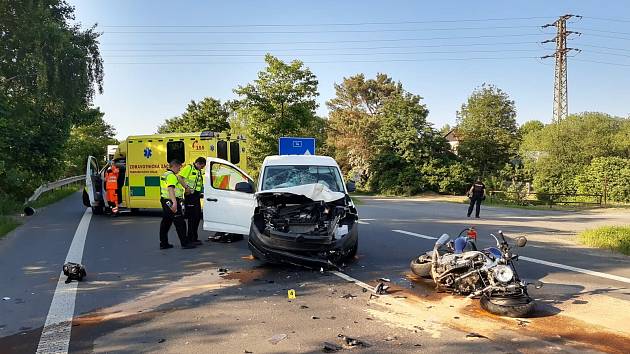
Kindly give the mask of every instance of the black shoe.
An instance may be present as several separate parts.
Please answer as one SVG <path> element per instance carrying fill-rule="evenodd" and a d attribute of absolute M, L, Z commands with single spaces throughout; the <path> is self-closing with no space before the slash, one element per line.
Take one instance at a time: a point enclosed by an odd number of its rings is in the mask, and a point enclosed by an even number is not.
<path fill-rule="evenodd" d="M 204 245 L 203 244 L 201 241 L 197 240 L 193 241 L 192 240 L 192 244 L 196 246 Z"/>
<path fill-rule="evenodd" d="M 192 249 L 196 248 L 196 246 L 192 244 L 188 243 L 190 244 L 185 244 L 180 247 L 183 249 Z"/>
<path fill-rule="evenodd" d="M 475 216 L 475 218 L 480 218 L 480 216 Z"/>
<path fill-rule="evenodd" d="M 160 249 L 169 249 L 175 247 L 171 244 L 167 244 L 163 245 L 160 245 Z"/>
<path fill-rule="evenodd" d="M 468 218 L 472 217 L 470 216 L 472 215 L 467 215 Z"/>

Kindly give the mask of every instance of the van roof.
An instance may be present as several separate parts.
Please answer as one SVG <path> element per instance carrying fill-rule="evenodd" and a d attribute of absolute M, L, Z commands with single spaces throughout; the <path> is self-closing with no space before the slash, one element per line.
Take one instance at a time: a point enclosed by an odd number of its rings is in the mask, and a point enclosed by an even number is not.
<path fill-rule="evenodd" d="M 327 156 L 313 155 L 273 155 L 271 156 L 267 156 L 264 160 L 262 166 L 294 165 L 301 165 L 324 166 L 328 166 L 339 167 L 335 160 L 331 157 Z"/>

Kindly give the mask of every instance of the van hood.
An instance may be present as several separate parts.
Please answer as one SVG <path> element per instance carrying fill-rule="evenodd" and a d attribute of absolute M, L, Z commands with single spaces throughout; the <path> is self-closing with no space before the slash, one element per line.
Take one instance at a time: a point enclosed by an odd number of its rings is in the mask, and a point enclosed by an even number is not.
<path fill-rule="evenodd" d="M 257 197 L 262 197 L 274 194 L 290 194 L 303 196 L 313 201 L 332 202 L 341 199 L 345 197 L 345 193 L 333 191 L 323 184 L 319 183 L 313 183 L 298 186 L 278 188 L 262 191 L 256 193 Z"/>

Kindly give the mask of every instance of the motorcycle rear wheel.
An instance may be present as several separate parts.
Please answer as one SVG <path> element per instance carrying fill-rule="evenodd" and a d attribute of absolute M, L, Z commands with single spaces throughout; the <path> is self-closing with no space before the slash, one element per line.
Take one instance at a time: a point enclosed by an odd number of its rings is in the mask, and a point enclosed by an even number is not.
<path fill-rule="evenodd" d="M 533 312 L 536 303 L 529 297 L 525 295 L 518 297 L 488 297 L 487 295 L 483 295 L 480 299 L 480 305 L 485 310 L 496 315 L 511 317 L 526 317 Z"/>
<path fill-rule="evenodd" d="M 429 257 L 425 255 L 420 256 L 415 258 L 410 262 L 410 267 L 412 272 L 416 275 L 423 278 L 431 278 L 431 271 L 432 263 Z"/>

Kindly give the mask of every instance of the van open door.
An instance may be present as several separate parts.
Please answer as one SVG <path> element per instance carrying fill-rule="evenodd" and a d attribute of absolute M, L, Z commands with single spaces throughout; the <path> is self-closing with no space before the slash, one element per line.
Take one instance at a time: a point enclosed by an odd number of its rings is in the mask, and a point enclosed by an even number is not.
<path fill-rule="evenodd" d="M 85 206 L 91 207 L 94 214 L 102 214 L 104 209 L 103 190 L 103 181 L 101 177 L 96 157 L 88 156 L 87 162 L 85 180 L 86 188 L 84 191 L 84 204 L 90 204 Z"/>
<path fill-rule="evenodd" d="M 203 229 L 207 231 L 241 234 L 245 235 L 249 234 L 250 225 L 256 203 L 254 182 L 246 173 L 231 163 L 222 159 L 208 157 L 207 161 L 204 184 Z"/>

